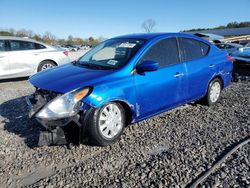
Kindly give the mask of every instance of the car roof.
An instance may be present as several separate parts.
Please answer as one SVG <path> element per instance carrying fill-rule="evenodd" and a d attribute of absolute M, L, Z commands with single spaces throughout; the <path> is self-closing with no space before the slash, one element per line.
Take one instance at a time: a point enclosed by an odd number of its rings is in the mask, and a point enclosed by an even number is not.
<path fill-rule="evenodd" d="M 0 40 L 18 40 L 30 42 L 33 42 L 41 44 L 48 46 L 50 45 L 34 40 L 26 37 L 22 37 L 10 36 L 0 36 Z"/>
<path fill-rule="evenodd" d="M 178 36 L 181 37 L 190 37 L 202 40 L 203 39 L 192 34 L 180 33 L 136 33 L 138 34 L 133 34 L 118 36 L 114 38 L 127 38 L 144 39 L 148 40 L 158 37 Z"/>

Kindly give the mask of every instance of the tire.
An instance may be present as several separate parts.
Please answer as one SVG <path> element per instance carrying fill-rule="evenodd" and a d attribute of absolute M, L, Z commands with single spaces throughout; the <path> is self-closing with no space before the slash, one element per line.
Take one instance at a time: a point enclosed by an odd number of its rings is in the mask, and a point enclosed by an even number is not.
<path fill-rule="evenodd" d="M 216 78 L 212 80 L 209 85 L 206 96 L 205 97 L 205 101 L 208 106 L 211 106 L 217 103 L 219 100 L 221 94 L 222 88 L 222 81 L 218 78 Z"/>
<path fill-rule="evenodd" d="M 44 60 L 46 61 L 42 61 L 39 65 L 38 68 L 38 72 L 39 72 L 46 69 L 55 67 L 57 65 L 53 62 L 48 60 Z"/>
<path fill-rule="evenodd" d="M 87 116 L 85 120 L 86 129 L 85 130 L 85 134 L 88 138 L 88 140 L 91 144 L 101 146 L 105 146 L 110 145 L 114 143 L 119 139 L 123 132 L 125 126 L 126 118 L 125 111 L 123 107 L 123 106 L 118 103 L 111 102 L 103 106 L 102 108 L 98 109 L 91 109 L 89 113 L 87 113 Z M 116 116 L 113 114 L 117 113 Z M 106 117 L 103 115 L 106 114 Z M 103 122 L 107 122 L 106 124 Z M 109 109 L 110 111 L 107 110 Z"/>

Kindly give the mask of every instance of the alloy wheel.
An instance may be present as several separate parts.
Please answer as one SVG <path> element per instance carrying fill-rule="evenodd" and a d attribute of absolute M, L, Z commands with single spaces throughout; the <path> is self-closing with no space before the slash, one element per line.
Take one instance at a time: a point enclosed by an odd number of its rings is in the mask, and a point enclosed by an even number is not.
<path fill-rule="evenodd" d="M 49 63 L 45 63 L 41 68 L 41 70 L 50 69 L 48 68 L 53 68 L 55 66 L 53 64 Z"/>

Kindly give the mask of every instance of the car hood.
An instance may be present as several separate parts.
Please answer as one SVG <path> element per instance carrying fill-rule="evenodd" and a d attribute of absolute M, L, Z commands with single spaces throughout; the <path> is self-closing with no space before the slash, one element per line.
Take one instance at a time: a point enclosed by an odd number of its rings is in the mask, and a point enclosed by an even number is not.
<path fill-rule="evenodd" d="M 32 76 L 29 80 L 31 84 L 38 88 L 61 93 L 65 93 L 81 87 L 87 86 L 91 86 L 98 81 L 98 79 L 102 78 L 107 75 L 112 73 L 112 71 L 108 70 L 95 70 L 76 66 L 70 63 L 71 64 L 67 64 L 43 71 L 36 74 Z"/>

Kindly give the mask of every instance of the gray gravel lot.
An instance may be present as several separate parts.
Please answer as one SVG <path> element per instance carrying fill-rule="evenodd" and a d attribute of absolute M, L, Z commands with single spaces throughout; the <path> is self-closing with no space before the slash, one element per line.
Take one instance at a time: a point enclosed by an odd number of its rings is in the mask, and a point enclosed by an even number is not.
<path fill-rule="evenodd" d="M 0 82 L 0 183 L 0 187 L 18 187 L 22 186 L 33 187 L 129 187 L 186 187 L 205 171 L 229 149 L 238 142 L 250 137 L 250 82 L 233 83 L 230 87 L 224 90 L 219 103 L 210 108 L 197 104 L 189 104 L 162 114 L 139 123 L 130 125 L 125 131 L 120 141 L 112 146 L 104 147 L 96 147 L 84 145 L 76 146 L 54 146 L 34 147 L 40 127 L 27 118 L 27 107 L 24 96 L 31 94 L 34 90 L 26 80 Z M 249 144 L 241 148 L 229 158 L 202 184 L 206 187 L 250 187 L 250 149 Z"/>

